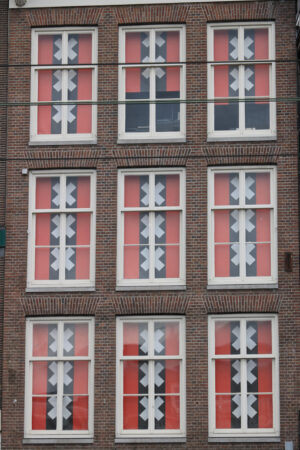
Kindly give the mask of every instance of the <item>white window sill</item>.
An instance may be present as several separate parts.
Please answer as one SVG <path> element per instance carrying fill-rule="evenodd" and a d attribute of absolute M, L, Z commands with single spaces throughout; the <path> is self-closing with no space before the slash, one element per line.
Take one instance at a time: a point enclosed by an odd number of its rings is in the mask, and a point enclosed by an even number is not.
<path fill-rule="evenodd" d="M 230 136 L 232 137 L 226 136 L 208 136 L 207 138 L 207 142 L 230 142 L 237 141 L 235 142 L 244 141 L 274 141 L 278 140 L 276 135 L 271 135 L 269 136 Z"/>
<path fill-rule="evenodd" d="M 209 437 L 208 440 L 209 443 L 223 443 L 230 442 L 235 443 L 233 442 L 239 443 L 246 442 L 250 443 L 257 442 L 280 442 L 280 437 L 254 437 L 248 436 L 250 437 Z"/>
<path fill-rule="evenodd" d="M 151 438 L 143 437 L 145 438 L 137 437 L 118 437 L 120 438 L 115 438 L 115 443 L 127 443 L 125 444 L 134 443 L 186 443 L 186 438 L 184 437 L 155 437 Z"/>
<path fill-rule="evenodd" d="M 120 138 L 117 140 L 117 144 L 141 144 L 154 143 L 152 144 L 158 143 L 156 144 L 163 143 L 185 143 L 186 141 L 186 137 L 170 138 L 166 138 L 158 137 L 156 138 Z"/>
<path fill-rule="evenodd" d="M 23 440 L 23 444 L 43 444 L 41 445 L 50 444 L 93 444 L 95 439 L 91 438 L 24 438 Z"/>
<path fill-rule="evenodd" d="M 144 285 L 136 286 L 138 285 L 134 285 L 130 286 L 116 286 L 116 291 L 146 291 L 153 290 L 151 291 L 166 290 L 186 290 L 186 285 Z"/>
<path fill-rule="evenodd" d="M 28 145 L 31 146 L 43 146 L 72 145 L 92 145 L 97 144 L 97 139 L 93 138 L 92 139 L 78 140 L 59 140 L 55 141 L 49 140 L 35 140 L 29 141 Z"/>
<path fill-rule="evenodd" d="M 80 291 L 87 292 L 91 292 L 95 291 L 95 287 L 94 286 L 88 287 L 72 287 L 64 286 L 66 287 L 52 286 L 47 287 L 45 286 L 41 287 L 35 286 L 37 287 L 26 287 L 25 292 L 76 292 L 82 292 Z"/>
<path fill-rule="evenodd" d="M 268 284 L 266 283 L 263 283 L 259 284 L 208 284 L 207 286 L 207 290 L 218 290 L 223 289 L 221 290 L 228 289 L 233 289 L 237 290 L 244 289 L 278 289 L 278 283 L 272 283 Z"/>

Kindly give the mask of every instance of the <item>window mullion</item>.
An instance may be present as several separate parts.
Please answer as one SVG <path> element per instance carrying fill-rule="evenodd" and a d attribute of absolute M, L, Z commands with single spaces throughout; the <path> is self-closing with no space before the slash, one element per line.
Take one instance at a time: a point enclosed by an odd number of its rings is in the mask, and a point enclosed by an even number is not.
<path fill-rule="evenodd" d="M 241 209 L 240 209 L 239 213 L 240 223 L 240 238 L 239 236 L 240 244 L 240 277 L 242 281 L 245 281 L 246 273 L 246 228 L 245 209 Z M 239 201 L 241 208 L 245 208 L 245 174 L 244 170 L 239 172 L 240 186 L 240 197 Z"/>
<path fill-rule="evenodd" d="M 155 268 L 154 270 L 155 264 L 155 211 L 149 211 L 149 281 L 154 281 L 155 277 Z M 155 173 L 149 173 L 149 208 L 153 209 L 155 202 Z"/>
<path fill-rule="evenodd" d="M 154 382 L 155 378 L 154 371 L 154 367 L 155 361 L 153 360 L 149 360 L 149 365 L 148 370 L 149 374 L 148 385 L 148 421 L 149 419 L 148 427 L 149 433 L 153 433 L 155 431 L 154 426 L 155 408 L 154 387 Z"/>
<path fill-rule="evenodd" d="M 60 254 L 59 261 L 59 278 L 60 282 L 65 282 L 65 256 L 66 250 L 65 246 L 66 238 L 66 213 L 60 213 L 60 238 L 59 243 L 60 247 L 59 250 Z M 62 175 L 60 178 L 60 187 L 61 185 L 60 192 L 61 193 L 60 200 L 60 209 L 65 211 L 66 203 L 66 176 Z"/>
<path fill-rule="evenodd" d="M 156 69 L 157 68 L 153 67 L 149 69 L 150 71 L 150 98 L 151 102 L 149 106 L 150 110 L 149 111 L 149 130 L 151 135 L 155 134 L 156 130 L 156 104 L 152 102 L 154 101 L 152 100 L 156 100 L 155 85 L 155 77 Z"/>
<path fill-rule="evenodd" d="M 62 410 L 63 400 L 63 382 L 64 378 L 63 369 L 63 361 L 59 361 L 59 359 L 63 354 L 63 338 L 64 322 L 60 320 L 57 324 L 57 360 L 58 358 L 57 366 L 57 432 L 61 432 L 63 428 L 62 419 L 63 421 L 63 414 Z"/>
<path fill-rule="evenodd" d="M 244 98 L 245 98 L 245 66 L 240 64 L 239 69 L 239 99 Z M 242 134 L 245 132 L 245 127 L 246 129 L 245 122 L 245 101 L 241 102 L 240 100 L 239 102 L 239 128 Z"/>
<path fill-rule="evenodd" d="M 241 363 L 241 431 L 246 433 L 247 429 L 247 360 L 242 358 Z"/>

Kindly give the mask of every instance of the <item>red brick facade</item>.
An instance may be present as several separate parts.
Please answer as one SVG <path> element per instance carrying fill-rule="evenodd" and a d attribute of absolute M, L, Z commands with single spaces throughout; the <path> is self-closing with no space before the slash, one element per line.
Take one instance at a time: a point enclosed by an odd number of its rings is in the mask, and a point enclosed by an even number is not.
<path fill-rule="evenodd" d="M 95 357 L 94 444 L 76 445 L 76 448 L 177 449 L 283 449 L 285 441 L 293 441 L 294 449 L 298 448 L 298 413 L 300 409 L 299 380 L 300 363 L 299 346 L 300 317 L 299 306 L 298 177 L 297 107 L 294 102 L 278 101 L 277 106 L 277 141 L 207 143 L 207 108 L 205 103 L 188 103 L 186 117 L 187 139 L 185 144 L 117 144 L 118 118 L 117 104 L 98 105 L 97 145 L 29 146 L 30 107 L 17 105 L 8 109 L 8 129 L 6 177 L 6 224 L 7 238 L 5 270 L 2 435 L 3 449 L 46 448 L 41 444 L 23 444 L 24 420 L 25 317 L 33 316 L 60 316 L 87 315 L 95 317 Z M 15 9 L 9 10 L 9 45 L 8 102 L 30 102 L 31 28 L 37 27 L 93 25 L 98 27 L 98 63 L 116 63 L 118 59 L 118 26 L 126 24 L 186 24 L 186 55 L 188 60 L 186 81 L 187 99 L 205 99 L 207 95 L 207 64 L 193 62 L 207 60 L 206 26 L 208 22 L 245 21 L 276 21 L 276 59 L 281 60 L 295 60 L 295 2 L 287 1 L 204 3 L 110 7 Z M 207 316 L 212 313 L 222 313 L 265 312 L 277 313 L 279 318 L 280 392 L 280 443 L 208 443 L 208 374 Z M 115 444 L 115 347 L 116 315 L 181 314 L 186 316 L 186 374 L 187 442 L 179 444 Z M 207 168 L 214 165 L 277 165 L 278 208 L 278 289 L 207 290 Z M 26 293 L 28 204 L 28 176 L 21 175 L 22 168 L 32 169 L 93 168 L 97 170 L 96 271 L 96 292 Z M 117 202 L 117 168 L 136 167 L 176 167 L 186 167 L 186 290 L 174 291 L 116 292 Z M 278 62 L 276 66 L 276 91 L 279 98 L 294 98 L 296 94 L 296 62 Z M 117 100 L 118 74 L 116 65 L 98 66 L 98 101 Z M 292 273 L 285 272 L 285 252 L 292 252 Z M 5 144 L 1 130 L 0 153 L 5 154 Z M 75 449 L 75 444 L 64 444 L 63 449 Z M 0 126 L 6 127 L 1 109 Z M 5 15 L 0 8 L 0 22 Z M 0 225 L 5 217 L 1 213 Z"/>

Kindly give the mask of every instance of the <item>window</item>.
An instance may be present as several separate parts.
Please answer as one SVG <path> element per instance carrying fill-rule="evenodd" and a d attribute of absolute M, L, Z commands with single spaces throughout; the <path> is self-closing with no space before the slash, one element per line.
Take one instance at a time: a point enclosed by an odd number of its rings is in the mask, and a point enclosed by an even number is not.
<path fill-rule="evenodd" d="M 185 140 L 185 104 L 180 102 L 185 99 L 185 67 L 183 63 L 185 59 L 185 30 L 183 26 L 162 26 L 154 28 L 150 27 L 132 27 L 120 28 L 120 43 L 119 52 L 120 56 L 119 79 L 119 101 L 124 102 L 119 105 L 119 139 L 135 140 L 156 139 L 169 141 L 170 138 Z"/>
<path fill-rule="evenodd" d="M 58 171 L 44 172 L 31 172 L 30 177 L 29 223 L 28 272 L 28 288 L 43 287 L 47 290 L 53 288 L 82 288 L 94 286 L 95 244 L 95 172 L 81 170 L 69 172 Z"/>
<path fill-rule="evenodd" d="M 208 60 L 212 63 L 208 63 L 208 98 L 216 101 L 208 103 L 208 138 L 217 139 L 232 139 L 267 138 L 272 139 L 276 138 L 276 105 L 274 101 L 269 102 L 267 98 L 275 98 L 275 28 L 274 23 L 247 23 L 243 25 L 234 24 L 217 24 L 208 26 Z"/>
<path fill-rule="evenodd" d="M 38 106 L 31 106 L 31 142 L 60 143 L 77 143 L 90 142 L 96 139 L 96 106 L 84 103 L 98 100 L 96 87 L 97 81 L 97 41 L 96 30 L 88 28 L 76 29 L 72 28 L 64 29 L 54 29 L 32 30 L 32 43 L 31 102 L 39 102 Z M 64 102 L 64 104 L 58 104 L 54 102 Z"/>
<path fill-rule="evenodd" d="M 208 247 L 209 283 L 214 285 L 231 284 L 273 284 L 277 282 L 276 209 L 276 167 L 267 167 L 221 168 L 210 168 L 208 175 L 209 179 L 208 196 L 209 208 L 208 227 L 209 243 Z"/>
<path fill-rule="evenodd" d="M 53 438 L 58 437 L 66 438 L 71 437 L 91 437 L 93 433 L 93 364 L 94 326 L 93 319 L 73 317 L 69 319 L 47 318 L 27 319 L 26 342 L 26 382 L 25 405 L 25 437 Z"/>
<path fill-rule="evenodd" d="M 144 436 L 149 437 L 183 436 L 185 432 L 185 340 L 184 318 L 175 317 L 162 317 L 140 317 L 128 318 L 124 317 L 117 319 L 117 436 L 138 437 Z"/>
<path fill-rule="evenodd" d="M 273 315 L 244 315 L 240 316 L 232 315 L 233 316 L 209 317 L 209 430 L 210 436 L 241 436 L 272 436 L 279 434 L 279 398 L 278 341 L 277 317 Z"/>
<path fill-rule="evenodd" d="M 140 170 L 121 170 L 119 174 L 118 260 L 118 286 L 128 287 L 157 286 L 170 286 L 183 285 L 185 281 L 185 254 L 184 241 L 185 237 L 184 226 L 185 222 L 184 213 L 185 181 L 185 173 L 183 169 Z"/>

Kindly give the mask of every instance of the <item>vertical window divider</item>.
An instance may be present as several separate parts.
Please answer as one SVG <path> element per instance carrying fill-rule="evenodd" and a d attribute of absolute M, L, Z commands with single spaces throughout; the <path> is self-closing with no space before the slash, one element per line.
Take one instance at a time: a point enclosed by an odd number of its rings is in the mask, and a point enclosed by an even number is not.
<path fill-rule="evenodd" d="M 240 172 L 239 175 L 240 184 L 239 195 L 239 211 L 240 243 L 240 275 L 242 282 L 246 277 L 246 233 L 245 200 L 245 172 Z"/>

